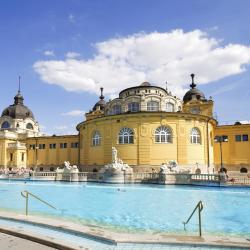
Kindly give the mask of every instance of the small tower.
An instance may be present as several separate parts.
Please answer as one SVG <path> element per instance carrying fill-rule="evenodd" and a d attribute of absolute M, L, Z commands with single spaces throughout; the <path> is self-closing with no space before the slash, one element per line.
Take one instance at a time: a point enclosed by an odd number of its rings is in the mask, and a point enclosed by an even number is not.
<path fill-rule="evenodd" d="M 86 120 L 88 120 L 93 119 L 97 117 L 104 116 L 104 112 L 106 104 L 105 100 L 104 100 L 105 98 L 103 94 L 103 90 L 104 90 L 102 86 L 100 89 L 100 91 L 101 93 L 99 97 L 99 101 L 95 104 L 92 110 L 90 110 L 90 112 L 85 114 L 86 118 Z"/>
<path fill-rule="evenodd" d="M 195 87 L 197 86 L 194 81 L 195 74 L 192 73 L 190 76 L 191 76 L 191 79 L 190 90 L 186 92 L 186 93 L 183 98 L 183 112 L 187 113 L 198 114 L 207 116 L 212 117 L 213 115 L 213 102 L 210 98 L 208 101 L 205 97 L 204 93 Z"/>

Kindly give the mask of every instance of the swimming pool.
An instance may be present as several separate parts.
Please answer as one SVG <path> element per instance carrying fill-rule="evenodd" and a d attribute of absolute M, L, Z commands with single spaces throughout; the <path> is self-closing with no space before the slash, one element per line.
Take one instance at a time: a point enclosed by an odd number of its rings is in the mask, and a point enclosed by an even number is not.
<path fill-rule="evenodd" d="M 242 236 L 246 237 L 250 236 L 250 218 L 249 214 L 250 208 L 250 189 L 244 188 L 222 188 L 183 186 L 130 185 L 86 184 L 57 183 L 53 182 L 42 182 L 0 181 L 0 209 L 14 211 L 20 213 L 24 213 L 25 207 L 25 200 L 21 197 L 20 192 L 26 190 L 35 194 L 49 202 L 61 210 L 54 210 L 31 198 L 29 207 L 30 213 L 46 216 L 52 216 L 74 221 L 78 223 L 85 224 L 97 225 L 108 228 L 112 230 L 131 232 L 135 231 L 150 232 L 164 232 L 172 234 L 178 233 L 185 234 L 182 222 L 186 220 L 200 199 L 203 201 L 204 209 L 202 212 L 202 224 L 204 234 L 227 235 Z M 187 234 L 197 234 L 197 215 L 195 215 L 187 227 Z"/>

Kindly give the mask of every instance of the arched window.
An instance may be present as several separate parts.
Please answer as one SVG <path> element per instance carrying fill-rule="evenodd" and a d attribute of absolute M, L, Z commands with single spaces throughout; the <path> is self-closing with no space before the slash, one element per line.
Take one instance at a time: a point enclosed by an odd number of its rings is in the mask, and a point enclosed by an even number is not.
<path fill-rule="evenodd" d="M 201 135 L 199 129 L 195 128 L 192 128 L 190 136 L 190 142 L 193 144 L 201 144 Z"/>
<path fill-rule="evenodd" d="M 29 122 L 26 126 L 27 129 L 33 130 L 33 125 L 30 123 Z"/>
<path fill-rule="evenodd" d="M 99 146 L 101 143 L 101 136 L 99 132 L 97 131 L 96 130 L 93 134 L 92 139 L 92 146 Z"/>
<path fill-rule="evenodd" d="M 155 101 L 150 101 L 148 102 L 147 103 L 147 111 L 158 111 L 159 109 L 159 102 Z"/>
<path fill-rule="evenodd" d="M 134 133 L 132 129 L 128 128 L 122 128 L 119 133 L 119 144 L 130 144 L 134 143 Z"/>
<path fill-rule="evenodd" d="M 128 111 L 133 112 L 138 112 L 139 110 L 139 103 L 137 102 L 132 102 L 128 104 Z"/>
<path fill-rule="evenodd" d="M 248 169 L 244 167 L 243 167 L 240 169 L 240 173 L 247 173 L 248 171 Z"/>
<path fill-rule="evenodd" d="M 6 129 L 10 128 L 10 123 L 8 121 L 4 121 L 1 126 L 2 129 Z"/>
<path fill-rule="evenodd" d="M 155 142 L 158 143 L 172 143 L 172 132 L 170 128 L 165 126 L 162 126 L 158 127 L 155 131 Z"/>
<path fill-rule="evenodd" d="M 166 112 L 174 112 L 174 104 L 173 104 L 169 102 L 167 102 L 166 105 Z"/>
<path fill-rule="evenodd" d="M 112 108 L 112 113 L 113 115 L 118 114 L 122 113 L 121 112 L 121 105 L 114 105 Z"/>

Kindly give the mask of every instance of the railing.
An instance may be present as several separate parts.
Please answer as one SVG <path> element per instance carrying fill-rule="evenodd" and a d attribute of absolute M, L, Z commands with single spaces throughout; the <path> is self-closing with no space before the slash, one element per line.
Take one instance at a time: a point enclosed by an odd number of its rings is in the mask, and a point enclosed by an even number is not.
<path fill-rule="evenodd" d="M 186 230 L 186 225 L 190 220 L 197 209 L 198 209 L 198 213 L 199 227 L 199 234 L 200 238 L 202 236 L 201 223 L 201 212 L 203 209 L 203 205 L 202 201 L 199 201 L 198 203 L 189 217 L 186 222 L 183 222 L 184 226 L 184 230 Z"/>
<path fill-rule="evenodd" d="M 249 186 L 250 184 L 250 178 L 241 178 L 237 177 L 229 176 L 226 181 L 227 184 L 232 185 L 245 185 Z"/>
<path fill-rule="evenodd" d="M 218 181 L 216 182 L 220 181 L 220 176 L 216 174 L 191 174 L 191 180 L 204 181 Z"/>
<path fill-rule="evenodd" d="M 26 144 L 24 143 L 16 142 L 14 143 L 8 143 L 8 148 L 25 148 L 26 150 Z"/>
<path fill-rule="evenodd" d="M 22 191 L 21 193 L 22 197 L 24 197 L 26 200 L 26 204 L 25 209 L 26 217 L 28 214 L 28 208 L 29 200 L 29 196 L 31 196 L 39 201 L 52 208 L 56 210 L 58 209 L 54 207 L 54 206 L 47 202 L 35 195 L 25 190 L 26 191 Z"/>
<path fill-rule="evenodd" d="M 55 176 L 58 174 L 55 172 L 33 172 L 33 176 L 38 177 Z"/>

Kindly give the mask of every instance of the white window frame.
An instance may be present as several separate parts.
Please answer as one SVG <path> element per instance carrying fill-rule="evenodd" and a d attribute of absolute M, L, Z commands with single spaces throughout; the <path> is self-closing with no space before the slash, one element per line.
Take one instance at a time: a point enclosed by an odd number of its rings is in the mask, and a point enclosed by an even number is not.
<path fill-rule="evenodd" d="M 154 136 L 155 134 L 155 143 L 172 143 L 173 141 L 173 134 L 171 128 L 170 128 L 166 126 L 162 126 L 158 127 L 155 131 Z"/>
<path fill-rule="evenodd" d="M 201 144 L 201 134 L 199 129 L 197 128 L 192 128 L 190 134 L 190 143 L 193 144 Z"/>
<path fill-rule="evenodd" d="M 112 106 L 112 112 L 111 110 L 112 115 L 121 114 L 121 105 L 119 104 L 114 104 L 116 105 Z"/>
<path fill-rule="evenodd" d="M 174 112 L 174 104 L 170 102 L 167 102 L 166 105 L 166 112 Z"/>
<path fill-rule="evenodd" d="M 92 140 L 92 146 L 100 146 L 101 144 L 101 136 L 99 132 L 100 131 L 96 131 L 93 133 Z"/>
<path fill-rule="evenodd" d="M 159 102 L 157 101 L 148 101 L 147 104 L 147 111 L 159 111 Z"/>
<path fill-rule="evenodd" d="M 133 112 L 138 112 L 140 108 L 139 107 L 139 102 L 132 102 L 128 103 L 128 111 Z"/>
<path fill-rule="evenodd" d="M 133 144 L 134 142 L 134 133 L 132 129 L 125 127 L 121 129 L 118 136 L 118 140 L 119 144 Z"/>

